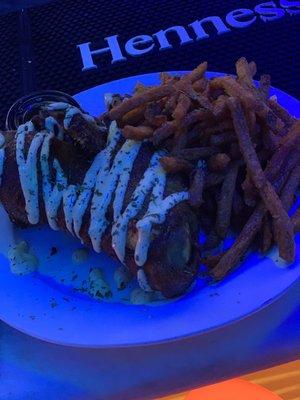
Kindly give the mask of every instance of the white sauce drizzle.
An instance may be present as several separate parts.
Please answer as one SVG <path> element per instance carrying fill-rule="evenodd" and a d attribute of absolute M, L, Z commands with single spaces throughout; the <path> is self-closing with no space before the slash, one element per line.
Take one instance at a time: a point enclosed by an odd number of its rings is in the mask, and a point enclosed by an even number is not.
<path fill-rule="evenodd" d="M 5 142 L 5 138 L 3 134 L 1 132 L 0 135 L 0 187 L 2 182 L 2 177 L 4 165 L 5 155 L 5 148 L 4 150 Z"/>
<path fill-rule="evenodd" d="M 153 292 L 153 290 L 150 286 L 146 277 L 145 273 L 143 269 L 139 269 L 137 272 L 137 279 L 139 286 L 143 291 L 148 292 Z"/>
<path fill-rule="evenodd" d="M 45 128 L 49 134 L 55 132 L 55 126 L 57 127 L 58 131 L 57 137 L 59 140 L 63 140 L 64 138 L 64 132 L 62 128 L 52 116 L 45 118 Z"/>
<path fill-rule="evenodd" d="M 35 135 L 30 145 L 26 160 L 24 154 L 25 136 L 29 128 L 29 124 L 24 124 L 19 127 L 17 131 L 17 138 L 16 157 L 22 190 L 24 195 L 25 203 L 25 209 L 27 213 L 29 223 L 36 224 L 39 222 L 39 197 L 38 188 L 37 163 L 37 154 L 38 150 L 42 144 L 46 133 L 45 131 L 39 132 Z"/>
<path fill-rule="evenodd" d="M 142 144 L 129 139 L 125 141 L 113 160 L 113 154 L 122 136 L 115 121 L 111 123 L 108 136 L 106 148 L 97 155 L 88 171 L 87 170 L 82 186 L 68 185 L 67 179 L 57 159 L 53 160 L 52 168 L 56 171 L 56 178 L 53 184 L 49 159 L 50 143 L 54 135 L 55 118 L 49 117 L 46 121 L 46 130 L 36 133 L 30 145 L 27 158 L 25 160 L 24 150 L 26 133 L 34 131 L 33 123 L 26 123 L 18 128 L 17 137 L 16 155 L 21 185 L 25 200 L 28 219 L 31 224 L 39 223 L 38 183 L 36 158 L 41 145 L 40 161 L 42 174 L 43 197 L 48 223 L 52 229 L 57 230 L 57 213 L 62 201 L 66 227 L 70 233 L 74 234 L 80 238 L 80 232 L 84 215 L 90 204 L 90 224 L 88 232 L 95 251 L 100 252 L 102 237 L 109 223 L 106 218 L 107 210 L 113 198 L 112 245 L 120 261 L 124 262 L 125 257 L 127 233 L 129 223 L 141 210 L 148 194 L 152 193 L 150 202 L 144 217 L 137 222 L 138 239 L 135 251 L 135 263 L 141 267 L 146 261 L 151 238 L 152 225 L 163 223 L 169 210 L 180 202 L 188 199 L 188 192 L 174 193 L 163 199 L 166 182 L 166 174 L 159 161 L 164 154 L 160 151 L 155 152 L 151 159 L 150 164 L 136 188 L 129 203 L 122 213 L 123 204 L 133 165 Z M 64 128 L 68 127 L 73 115 L 79 113 L 86 117 L 80 110 L 65 103 L 53 103 L 46 107 L 50 111 L 65 110 L 66 114 L 64 121 Z M 140 285 L 147 288 L 147 280 L 141 268 L 138 273 Z"/>
<path fill-rule="evenodd" d="M 93 191 L 91 211 L 91 219 L 95 224 L 95 229 L 97 229 L 98 224 L 93 219 L 97 207 L 96 200 L 100 195 L 102 188 L 104 182 L 102 178 L 103 174 L 108 174 L 112 153 L 114 149 L 121 137 L 121 135 L 115 124 L 115 126 L 110 126 L 110 129 L 106 148 L 97 155 L 92 165 L 88 171 L 84 180 L 83 186 L 83 190 L 76 203 L 73 212 L 73 217 L 75 234 L 79 237 L 82 219 L 90 200 Z M 92 231 L 91 224 L 89 229 L 89 233 L 93 244 L 94 244 L 91 234 Z M 96 252 L 96 244 L 94 248 Z M 100 225 L 101 221 L 99 221 Z"/>
<path fill-rule="evenodd" d="M 183 201 L 188 200 L 188 192 L 184 191 L 182 192 L 174 193 L 170 195 L 161 202 L 160 206 L 153 206 L 153 208 L 147 212 L 144 218 L 137 222 L 136 226 L 138 230 L 138 239 L 137 244 L 135 250 L 135 261 L 137 265 L 141 266 L 145 263 L 147 259 L 148 249 L 150 244 L 152 224 L 162 224 L 165 220 L 167 214 L 169 210 L 179 203 Z"/>
<path fill-rule="evenodd" d="M 66 187 L 67 189 L 67 180 L 61 167 L 57 159 L 54 159 L 53 163 L 53 167 L 56 172 L 56 180 L 54 186 L 52 187 L 50 170 L 49 163 L 49 154 L 50 142 L 54 135 L 53 133 L 49 133 L 45 138 L 42 146 L 40 158 L 42 174 L 43 182 L 43 195 L 46 213 L 48 222 L 50 226 L 53 230 L 58 230 L 59 228 L 56 220 L 57 216 L 57 212 L 63 197 L 63 192 Z"/>
<path fill-rule="evenodd" d="M 113 101 L 113 94 L 111 93 L 105 93 L 104 96 L 104 103 L 107 110 L 109 110 L 110 107 Z"/>
<path fill-rule="evenodd" d="M 160 168 L 159 158 L 163 155 L 159 152 L 155 152 L 151 159 L 150 165 L 144 174 L 141 180 L 133 193 L 131 202 L 127 206 L 123 214 L 119 216 L 113 225 L 112 230 L 112 245 L 118 258 L 122 262 L 124 261 L 125 255 L 126 242 L 128 225 L 131 219 L 133 219 L 138 213 L 142 207 L 146 197 L 153 187 L 155 183 L 155 179 Z"/>
<path fill-rule="evenodd" d="M 73 235 L 74 235 L 73 224 L 73 209 L 77 199 L 77 189 L 75 185 L 69 185 L 67 189 L 63 192 L 63 208 L 65 219 L 66 226 L 69 232 Z"/>
<path fill-rule="evenodd" d="M 101 247 L 101 239 L 103 234 L 110 222 L 106 219 L 106 213 L 112 198 L 114 191 L 116 190 L 116 196 L 113 206 L 115 215 L 121 210 L 125 194 L 124 183 L 127 185 L 129 178 L 128 172 L 130 173 L 134 161 L 142 143 L 131 140 L 126 140 L 122 147 L 116 155 L 112 166 L 110 170 L 103 173 L 106 175 L 99 174 L 98 181 L 101 185 L 101 192 L 96 192 L 93 198 L 91 212 L 91 221 L 89 231 L 94 250 L 100 253 Z M 124 175 L 121 179 L 120 177 L 124 170 Z"/>
<path fill-rule="evenodd" d="M 96 180 L 97 175 L 102 166 L 103 162 L 103 154 L 101 151 L 95 158 L 91 166 L 87 172 L 78 198 L 74 206 L 73 211 L 73 217 L 74 231 L 77 237 L 80 238 L 80 231 L 82 224 L 82 220 L 85 212 L 88 206 Z"/>
<path fill-rule="evenodd" d="M 70 125 L 73 118 L 76 114 L 80 114 L 87 122 L 92 123 L 96 125 L 96 123 L 95 118 L 88 114 L 84 113 L 78 108 L 67 103 L 61 102 L 55 102 L 46 106 L 45 109 L 48 111 L 65 111 L 65 117 L 63 123 L 63 125 L 66 130 L 70 128 Z"/>
<path fill-rule="evenodd" d="M 91 205 L 91 219 L 89 229 L 89 235 L 92 242 L 93 247 L 95 251 L 100 252 L 100 244 L 97 239 L 99 232 L 98 223 L 102 221 L 96 221 L 96 216 L 97 208 L 101 200 L 98 198 L 102 196 L 102 193 L 104 182 L 109 172 L 112 155 L 115 148 L 121 138 L 121 134 L 119 130 L 115 121 L 110 125 L 106 148 L 101 152 L 103 156 L 103 163 L 102 167 L 97 176 Z"/>

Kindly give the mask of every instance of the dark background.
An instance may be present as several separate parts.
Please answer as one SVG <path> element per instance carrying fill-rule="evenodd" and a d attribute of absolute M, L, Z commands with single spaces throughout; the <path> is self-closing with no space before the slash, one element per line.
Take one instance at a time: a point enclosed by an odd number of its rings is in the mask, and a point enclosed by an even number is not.
<path fill-rule="evenodd" d="M 238 8 L 253 8 L 262 1 L 229 0 L 225 1 L 181 0 L 146 0 L 142 1 L 130 0 L 57 0 L 42 6 L 28 9 L 25 13 L 17 12 L 0 16 L 1 63 L 0 80 L 2 99 L 0 107 L 0 125 L 3 125 L 4 117 L 10 105 L 20 96 L 31 91 L 43 89 L 56 89 L 72 94 L 104 82 L 131 75 L 164 70 L 177 70 L 191 69 L 204 60 L 209 61 L 209 70 L 233 73 L 235 60 L 241 56 L 257 61 L 259 73 L 268 73 L 272 75 L 272 84 L 299 98 L 300 94 L 299 74 L 300 60 L 300 16 L 286 16 L 278 20 L 266 23 L 259 20 L 247 28 L 239 29 L 232 28 L 232 32 L 217 36 L 212 28 L 210 38 L 182 46 L 173 41 L 175 48 L 161 52 L 156 49 L 139 57 L 128 57 L 127 61 L 111 65 L 109 55 L 95 58 L 100 61 L 100 68 L 83 72 L 81 70 L 82 65 L 79 51 L 75 45 L 88 41 L 92 41 L 92 48 L 107 47 L 104 37 L 118 34 L 122 45 L 131 37 L 141 34 L 151 34 L 174 25 L 186 26 L 197 19 L 213 15 L 223 17 L 229 12 Z M 31 60 L 29 64 L 24 63 L 24 59 Z"/>
<path fill-rule="evenodd" d="M 1 0 L 0 5 L 0 14 L 3 14 L 26 7 L 26 8 L 45 4 L 46 3 L 48 3 L 52 0 Z"/>

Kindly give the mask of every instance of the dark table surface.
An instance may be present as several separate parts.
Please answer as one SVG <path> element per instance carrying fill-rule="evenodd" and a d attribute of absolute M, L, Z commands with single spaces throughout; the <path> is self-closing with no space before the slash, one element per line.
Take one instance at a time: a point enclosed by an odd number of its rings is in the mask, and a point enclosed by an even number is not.
<path fill-rule="evenodd" d="M 1 0 L 0 3 L 0 14 L 4 14 L 13 11 L 20 10 L 18 9 L 42 5 L 54 0 Z"/>

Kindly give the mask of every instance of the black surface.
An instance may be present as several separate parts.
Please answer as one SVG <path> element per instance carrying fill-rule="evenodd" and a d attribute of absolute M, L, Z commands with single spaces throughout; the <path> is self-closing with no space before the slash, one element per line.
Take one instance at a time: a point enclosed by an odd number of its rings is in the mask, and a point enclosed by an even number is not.
<path fill-rule="evenodd" d="M 22 95 L 22 90 L 20 82 L 21 70 L 21 64 L 19 50 L 20 45 L 19 36 L 19 18 L 18 14 L 10 14 L 0 19 L 0 39 L 1 47 L 0 86 L 0 93 L 1 97 L 0 104 L 0 127 L 3 128 L 6 114 L 10 105 L 20 96 Z"/>
<path fill-rule="evenodd" d="M 249 27 L 241 29 L 232 28 L 232 32 L 222 35 L 216 35 L 213 29 L 208 29 L 212 37 L 180 47 L 176 36 L 170 36 L 174 48 L 159 52 L 157 45 L 152 52 L 138 57 L 129 56 L 126 62 L 111 64 L 109 55 L 102 55 L 95 58 L 100 68 L 82 72 L 82 64 L 77 44 L 91 41 L 93 50 L 108 46 L 102 38 L 118 34 L 122 49 L 126 41 L 134 36 L 142 34 L 151 34 L 174 25 L 186 26 L 195 20 L 214 15 L 224 18 L 228 12 L 242 7 L 253 9 L 260 1 L 231 0 L 227 1 L 179 0 L 150 1 L 124 0 L 105 1 L 93 0 L 58 0 L 46 5 L 28 10 L 29 20 L 31 25 L 33 69 L 28 78 L 34 85 L 31 90 L 55 89 L 72 94 L 104 82 L 136 74 L 165 70 L 190 69 L 203 60 L 208 60 L 210 70 L 234 73 L 234 62 L 241 56 L 245 56 L 250 60 L 255 60 L 258 65 L 258 72 L 272 74 L 272 84 L 300 98 L 300 87 L 298 75 L 300 64 L 300 15 L 285 16 L 275 21 L 265 22 L 259 19 Z M 10 91 L 9 98 L 5 98 L 1 111 L 10 106 L 9 102 L 16 100 L 21 90 L 11 81 L 17 78 L 7 72 L 0 79 Z M 17 59 L 18 46 L 9 42 L 1 56 Z M 0 22 L 0 36 L 4 27 L 14 31 L 16 16 L 10 16 L 12 22 L 8 24 L 6 15 Z"/>
<path fill-rule="evenodd" d="M 0 14 L 4 14 L 7 13 L 24 8 L 26 8 L 45 4 L 54 0 L 1 0 L 0 3 Z"/>

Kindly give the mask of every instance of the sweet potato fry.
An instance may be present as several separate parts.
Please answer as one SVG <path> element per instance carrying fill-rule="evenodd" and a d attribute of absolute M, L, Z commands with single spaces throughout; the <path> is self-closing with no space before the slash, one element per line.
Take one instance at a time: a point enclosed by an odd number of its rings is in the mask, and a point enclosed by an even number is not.
<path fill-rule="evenodd" d="M 282 169 L 285 162 L 290 155 L 295 149 L 299 149 L 300 141 L 300 121 L 296 120 L 290 128 L 286 136 L 279 141 L 279 144 L 276 140 L 277 151 L 273 155 L 266 168 L 264 172 L 268 180 L 274 180 L 278 174 Z M 254 186 L 252 182 L 248 181 L 246 187 L 244 182 L 243 187 L 246 193 L 251 197 L 251 193 L 255 192 Z"/>
<path fill-rule="evenodd" d="M 201 159 L 198 163 L 197 167 L 192 176 L 191 183 L 189 190 L 189 203 L 194 207 L 200 207 L 203 203 L 203 193 L 205 181 L 206 169 L 206 163 L 202 160 Z"/>
<path fill-rule="evenodd" d="M 265 253 L 270 250 L 271 247 L 273 243 L 273 236 L 272 227 L 272 223 L 269 218 L 266 218 L 263 224 L 262 231 L 262 238 L 261 249 L 262 253 Z"/>
<path fill-rule="evenodd" d="M 176 107 L 179 95 L 180 94 L 176 91 L 166 100 L 165 104 L 164 113 L 167 115 L 171 115 L 174 111 Z"/>
<path fill-rule="evenodd" d="M 280 197 L 284 208 L 288 212 L 294 202 L 296 192 L 300 185 L 300 165 L 298 165 L 291 173 L 283 189 Z"/>
<path fill-rule="evenodd" d="M 230 162 L 231 161 L 229 156 L 225 153 L 219 153 L 214 155 L 213 155 L 209 158 L 208 162 L 208 166 L 211 172 L 212 171 L 221 171 L 225 169 Z"/>
<path fill-rule="evenodd" d="M 181 80 L 185 82 L 193 83 L 201 79 L 204 75 L 207 70 L 208 64 L 207 62 L 204 62 L 202 63 L 187 75 L 183 76 Z"/>
<path fill-rule="evenodd" d="M 282 128 L 282 124 L 280 119 L 276 117 L 273 113 L 265 103 L 265 100 L 269 97 L 270 82 L 270 78 L 267 74 L 261 77 L 260 86 L 258 90 L 253 81 L 253 77 L 250 66 L 245 58 L 240 58 L 236 64 L 237 73 L 238 77 L 238 81 L 244 88 L 248 89 L 250 93 L 252 93 L 255 99 L 257 104 L 256 109 L 247 108 L 246 113 L 246 118 L 249 124 L 250 132 L 255 134 L 255 111 L 261 116 L 265 116 L 267 120 L 269 127 L 277 134 Z"/>
<path fill-rule="evenodd" d="M 224 95 L 220 95 L 215 101 L 213 105 L 213 110 L 212 110 L 215 117 L 218 119 L 224 116 L 226 113 L 228 109 L 226 101 L 227 99 L 228 98 Z"/>
<path fill-rule="evenodd" d="M 163 115 L 158 115 L 156 116 L 152 119 L 151 124 L 153 127 L 158 128 L 165 124 L 167 121 L 167 116 Z"/>
<path fill-rule="evenodd" d="M 205 78 L 201 78 L 193 83 L 192 86 L 195 91 L 199 93 L 203 93 L 207 88 L 208 84 L 208 82 Z"/>
<path fill-rule="evenodd" d="M 190 98 L 191 100 L 196 102 L 202 107 L 207 110 L 212 111 L 213 111 L 213 107 L 211 103 L 207 97 L 203 94 L 196 92 L 190 84 L 190 86 L 186 85 L 185 86 L 181 85 L 180 88 L 180 92 L 184 94 Z"/>
<path fill-rule="evenodd" d="M 296 232 L 297 234 L 300 230 L 300 209 L 298 209 L 292 217 L 292 219 L 291 217 L 294 227 L 295 234 Z"/>
<path fill-rule="evenodd" d="M 151 101 L 155 101 L 160 99 L 173 93 L 173 89 L 174 83 L 172 80 L 170 83 L 163 85 L 154 87 L 140 94 L 137 94 L 125 100 L 120 105 L 113 108 L 109 111 L 109 116 L 111 120 L 118 120 L 124 116 L 128 112 L 138 107 Z"/>
<path fill-rule="evenodd" d="M 283 121 L 279 118 L 277 116 L 273 111 L 266 106 L 265 105 L 264 111 L 258 114 L 261 116 L 266 115 L 266 119 L 267 125 L 274 133 L 274 134 L 279 135 L 280 133 L 284 127 L 284 125 Z"/>
<path fill-rule="evenodd" d="M 255 62 L 253 61 L 252 60 L 249 64 L 249 68 L 251 73 L 251 76 L 254 77 L 256 75 L 257 71 L 257 67 Z"/>
<path fill-rule="evenodd" d="M 272 96 L 268 101 L 268 104 L 273 112 L 277 115 L 277 117 L 281 119 L 287 127 L 291 127 L 295 121 L 295 118 L 289 114 L 287 110 L 285 109 L 278 103 L 277 98 L 276 96 Z"/>
<path fill-rule="evenodd" d="M 249 87 L 242 86 L 237 80 L 230 76 L 225 76 L 227 77 L 216 78 L 211 81 L 212 88 L 223 88 L 228 95 L 239 99 L 242 103 L 246 110 L 251 110 L 251 112 L 255 112 L 261 118 L 265 119 L 270 129 L 272 129 L 276 134 L 279 133 L 282 128 L 282 121 L 276 117 L 270 108 L 263 102 L 259 93 L 255 88 L 253 89 Z"/>
<path fill-rule="evenodd" d="M 250 133 L 251 136 L 253 136 L 256 134 L 257 134 L 256 114 L 255 113 L 253 110 L 246 110 L 245 114 L 245 118 L 246 118 Z"/>
<path fill-rule="evenodd" d="M 241 158 L 241 154 L 239 146 L 237 142 L 232 142 L 234 143 L 231 143 L 229 151 L 229 155 L 232 160 L 240 160 Z M 236 134 L 235 137 L 236 139 Z"/>
<path fill-rule="evenodd" d="M 236 69 L 238 78 L 238 82 L 243 85 L 247 88 L 255 89 L 255 86 L 253 82 L 253 73 L 252 68 L 248 63 L 246 59 L 247 58 L 241 57 L 236 63 Z"/>
<path fill-rule="evenodd" d="M 275 178 L 281 170 L 285 162 L 290 155 L 293 150 L 298 149 L 299 151 L 300 141 L 300 120 L 296 120 L 285 137 L 281 139 L 279 148 L 272 157 L 265 170 L 266 177 L 270 180 L 274 180 Z"/>
<path fill-rule="evenodd" d="M 262 75 L 260 79 L 259 88 L 258 90 L 260 95 L 263 100 L 267 100 L 269 97 L 271 82 L 271 80 L 270 75 Z"/>
<path fill-rule="evenodd" d="M 224 131 L 233 130 L 233 125 L 231 120 L 227 120 L 217 123 L 217 124 L 212 121 L 208 120 L 206 123 L 206 126 L 202 128 L 202 132 L 203 134 L 212 135 L 218 134 L 224 132 Z"/>
<path fill-rule="evenodd" d="M 214 228 L 209 232 L 209 233 L 206 238 L 206 240 L 202 248 L 203 251 L 206 252 L 217 248 L 221 242 L 221 238 L 220 237 L 217 233 Z"/>
<path fill-rule="evenodd" d="M 145 111 L 144 112 L 144 117 L 147 124 L 147 125 L 152 126 L 156 128 L 160 127 L 162 125 L 167 122 L 167 116 L 162 114 L 164 106 L 161 101 L 157 102 L 153 102 L 149 103 L 145 106 L 146 105 L 143 106 Z"/>
<path fill-rule="evenodd" d="M 213 155 L 218 153 L 218 149 L 213 147 L 197 147 L 199 148 L 193 147 L 195 148 L 187 148 L 180 151 L 179 154 L 181 157 L 189 161 L 193 161 L 205 158 L 207 158 Z"/>
<path fill-rule="evenodd" d="M 134 94 L 137 95 L 142 94 L 152 88 L 154 87 L 144 85 L 143 83 L 138 81 L 135 86 L 134 90 Z"/>
<path fill-rule="evenodd" d="M 262 223 L 265 212 L 265 207 L 263 204 L 259 204 L 244 227 L 232 246 L 223 256 L 218 263 L 215 268 L 213 268 L 210 274 L 216 280 L 220 280 L 242 259 L 257 233 L 258 233 Z"/>
<path fill-rule="evenodd" d="M 180 153 L 182 150 L 186 148 L 188 141 L 187 135 L 185 131 L 185 134 L 183 134 L 176 138 L 177 139 L 173 141 L 173 147 L 172 145 L 171 155 L 179 156 L 180 158 Z M 183 157 L 181 157 L 181 158 L 185 158 Z"/>
<path fill-rule="evenodd" d="M 247 171 L 247 173 L 246 177 L 242 185 L 242 187 L 244 192 L 244 196 L 243 196 L 245 204 L 250 207 L 255 207 L 255 206 L 257 203 L 257 190 L 255 186 L 253 184 L 251 180 L 250 176 Z"/>
<path fill-rule="evenodd" d="M 152 123 L 153 119 L 157 116 L 162 114 L 163 108 L 163 104 L 160 102 L 151 102 L 146 105 L 141 106 L 144 108 L 144 117 L 146 121 L 150 124 Z"/>
<path fill-rule="evenodd" d="M 160 162 L 164 169 L 167 173 L 176 173 L 182 171 L 187 172 L 191 172 L 193 169 L 193 165 L 191 164 L 187 161 L 183 159 L 176 157 L 165 156 L 160 159 Z"/>
<path fill-rule="evenodd" d="M 212 271 L 211 274 L 216 280 L 220 280 L 241 261 L 247 250 L 260 229 L 265 215 L 267 211 L 263 203 L 260 203 L 256 208 L 238 236 L 232 247 L 226 252 L 217 265 Z M 291 171 L 292 171 L 299 162 L 299 153 L 295 153 L 298 157 L 290 158 L 285 168 L 282 172 L 282 175 L 277 179 L 272 181 L 275 191 L 279 193 Z M 299 217 L 295 216 L 292 221 L 295 230 L 300 229 L 300 224 Z"/>
<path fill-rule="evenodd" d="M 279 253 L 282 258 L 289 262 L 293 261 L 295 254 L 295 247 L 292 223 L 283 207 L 281 202 L 274 189 L 265 176 L 258 159 L 252 143 L 246 121 L 241 104 L 237 99 L 231 98 L 228 101 L 228 105 L 231 111 L 233 120 L 241 151 L 254 184 L 257 188 L 263 201 L 273 217 L 274 227 L 277 232 L 276 236 L 278 240 Z"/>
<path fill-rule="evenodd" d="M 222 186 L 220 196 L 218 203 L 216 225 L 216 232 L 221 238 L 225 238 L 228 232 L 230 224 L 231 214 L 232 208 L 233 196 L 235 189 L 236 181 L 239 167 L 237 163 L 233 163 L 229 168 L 225 176 Z"/>
<path fill-rule="evenodd" d="M 198 122 L 186 130 L 186 134 L 184 135 L 186 138 L 186 143 L 185 147 L 187 148 L 200 147 L 204 146 L 204 145 L 201 140 L 201 124 L 202 123 Z M 207 145 L 206 143 L 205 146 Z"/>
<path fill-rule="evenodd" d="M 219 77 L 212 80 L 210 84 L 212 89 L 223 88 L 228 96 L 237 97 L 247 109 L 252 109 L 256 110 L 260 105 L 259 103 L 251 91 L 248 90 L 239 84 L 233 77 L 229 76 Z"/>
<path fill-rule="evenodd" d="M 209 188 L 215 186 L 216 186 L 222 183 L 224 179 L 225 175 L 223 175 L 219 173 L 208 173 L 205 180 L 205 188 Z"/>
<path fill-rule="evenodd" d="M 212 135 L 210 138 L 210 144 L 213 146 L 222 146 L 233 142 L 237 140 L 236 135 L 236 134 L 230 131 L 228 131 L 223 133 Z"/>
<path fill-rule="evenodd" d="M 273 153 L 278 149 L 280 142 L 280 138 L 279 136 L 274 134 L 267 126 L 266 129 L 262 131 L 263 138 L 263 143 L 264 149 L 265 149 L 269 152 Z"/>
<path fill-rule="evenodd" d="M 162 84 L 165 84 L 169 82 L 175 78 L 167 72 L 161 72 L 160 75 L 160 80 Z"/>
<path fill-rule="evenodd" d="M 126 125 L 135 125 L 135 126 L 142 122 L 144 119 L 145 105 L 142 105 L 130 111 L 123 116 L 119 123 L 119 126 L 122 127 Z"/>
<path fill-rule="evenodd" d="M 201 259 L 200 260 L 201 264 L 205 265 L 208 269 L 212 269 L 216 266 L 223 256 L 224 256 L 225 252 L 221 252 L 221 253 L 214 255 L 209 255 Z"/>
<path fill-rule="evenodd" d="M 131 139 L 139 141 L 152 137 L 153 133 L 153 129 L 151 127 L 147 126 L 143 126 L 141 125 L 137 127 L 127 125 L 123 128 L 122 132 L 123 136 L 127 139 Z"/>
<path fill-rule="evenodd" d="M 295 149 L 289 156 L 283 165 L 281 169 L 277 174 L 276 176 L 271 172 L 273 171 L 268 171 L 268 174 L 266 174 L 267 177 L 273 175 L 273 181 L 276 180 L 282 189 L 287 182 L 291 172 L 299 165 L 300 165 L 300 153 L 298 149 Z M 290 167 L 293 166 L 292 168 Z"/>
<path fill-rule="evenodd" d="M 191 101 L 189 97 L 183 93 L 180 93 L 178 98 L 178 102 L 174 111 L 172 114 L 172 116 L 175 120 L 180 121 L 185 117 L 189 110 L 191 106 Z"/>
<path fill-rule="evenodd" d="M 182 122 L 182 126 L 188 128 L 194 124 L 198 123 L 196 122 L 204 121 L 208 116 L 208 112 L 204 110 L 197 110 L 197 109 L 188 113 L 184 118 Z"/>
<path fill-rule="evenodd" d="M 204 135 L 206 133 L 200 130 L 201 126 L 199 124 L 199 128 L 195 127 L 196 129 L 189 132 L 188 131 L 192 125 L 194 125 L 199 121 L 204 120 L 207 116 L 207 111 L 201 110 L 193 110 L 184 117 L 182 121 L 178 124 L 177 121 L 174 120 L 171 122 L 173 127 L 173 131 L 175 135 L 175 141 L 178 141 L 181 136 L 182 138 L 182 135 L 187 135 L 187 137 L 186 144 L 200 137 L 200 134 Z"/>
<path fill-rule="evenodd" d="M 184 134 L 189 127 L 206 118 L 208 112 L 201 110 L 193 110 L 185 116 L 181 122 L 180 126 L 177 125 L 175 121 L 168 121 L 156 130 L 154 131 L 153 138 L 153 144 L 158 147 L 162 143 L 168 138 L 172 136 L 177 132 L 176 139 L 180 136 L 178 130 L 181 129 Z M 194 132 L 197 137 L 199 132 Z"/>
<path fill-rule="evenodd" d="M 245 205 L 241 196 L 237 189 L 235 189 L 233 196 L 233 200 L 232 204 L 233 206 L 232 210 L 233 214 L 239 216 L 243 211 Z"/>
<path fill-rule="evenodd" d="M 168 121 L 160 127 L 153 132 L 153 137 L 152 139 L 154 146 L 158 147 L 161 143 L 171 136 L 174 135 L 176 127 L 174 123 L 174 121 Z"/>

